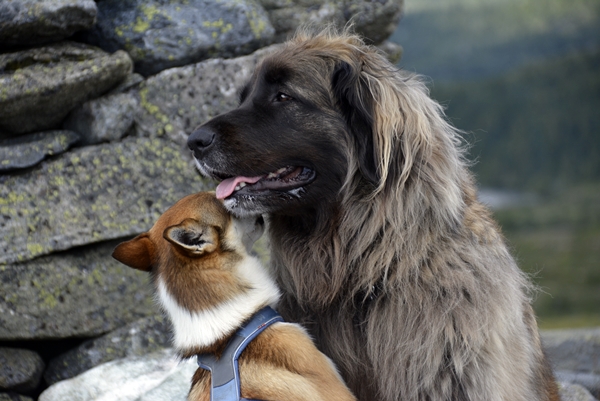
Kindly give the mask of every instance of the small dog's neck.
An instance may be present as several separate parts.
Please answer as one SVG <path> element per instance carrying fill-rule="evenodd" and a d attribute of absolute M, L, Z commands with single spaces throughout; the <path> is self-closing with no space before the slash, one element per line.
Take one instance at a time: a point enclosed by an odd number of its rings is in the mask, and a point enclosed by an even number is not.
<path fill-rule="evenodd" d="M 186 356 L 212 349 L 217 343 L 222 342 L 231 335 L 252 315 L 265 306 L 275 306 L 279 298 L 279 291 L 273 280 L 267 273 L 255 257 L 245 257 L 243 261 L 234 268 L 235 273 L 247 286 L 248 290 L 233 297 L 226 301 L 206 310 L 198 311 L 191 311 L 182 307 L 169 292 L 164 282 L 159 276 L 157 280 L 158 294 L 158 299 L 170 318 L 173 325 L 174 337 L 173 342 L 176 349 L 181 355 Z M 202 292 L 202 287 L 197 289 Z M 213 283 L 217 285 L 223 283 Z"/>

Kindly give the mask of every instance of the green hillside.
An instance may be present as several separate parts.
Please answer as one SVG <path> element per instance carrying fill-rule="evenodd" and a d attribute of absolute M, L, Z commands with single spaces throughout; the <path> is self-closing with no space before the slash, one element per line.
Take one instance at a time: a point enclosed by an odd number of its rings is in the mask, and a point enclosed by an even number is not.
<path fill-rule="evenodd" d="M 468 132 L 467 139 L 472 144 L 471 158 L 476 161 L 474 168 L 479 182 L 486 186 L 535 190 L 543 190 L 558 185 L 564 186 L 576 183 L 600 180 L 600 51 L 592 53 L 584 53 L 523 67 L 507 74 L 486 80 L 436 83 L 432 88 L 432 96 L 446 106 L 448 116 L 456 126 Z"/>
<path fill-rule="evenodd" d="M 600 0 L 437 0 L 406 0 L 406 13 L 392 39 L 404 46 L 401 67 L 431 77 L 432 95 L 447 107 L 447 115 L 455 125 L 468 133 L 466 139 L 473 145 L 471 156 L 477 162 L 474 168 L 481 185 L 516 189 L 543 190 L 567 183 L 600 179 L 600 70 L 599 65 L 600 43 Z"/>
<path fill-rule="evenodd" d="M 536 295 L 534 305 L 541 327 L 550 328 L 600 326 L 600 184 L 588 184 L 577 186 L 573 186 L 538 203 L 510 209 L 497 210 L 495 214 L 510 244 L 520 267 L 531 276 L 540 289 Z"/>
<path fill-rule="evenodd" d="M 520 265 L 541 289 L 534 304 L 542 327 L 600 326 L 600 171 L 600 0 L 406 0 L 406 13 L 392 39 L 404 47 L 401 67 L 430 77 L 431 95 L 446 106 L 448 117 L 454 125 L 465 131 L 465 138 L 471 145 L 470 154 L 479 185 L 536 194 L 537 202 L 494 212 Z"/>
<path fill-rule="evenodd" d="M 406 13 L 391 39 L 405 47 L 400 65 L 404 68 L 429 76 L 436 82 L 449 80 L 481 78 L 500 74 L 522 65 L 579 51 L 588 51 L 600 47 L 600 1 L 595 0 L 406 0 Z"/>
<path fill-rule="evenodd" d="M 479 183 L 485 186 L 515 189 L 539 194 L 537 203 L 494 212 L 522 268 L 530 274 L 541 290 L 536 299 L 535 306 L 542 327 L 551 328 L 600 325 L 600 203 L 600 51 L 568 56 L 519 68 L 509 73 L 492 78 L 470 81 L 441 82 L 432 86 L 432 96 L 446 106 L 448 115 L 456 126 L 466 131 L 467 140 L 472 144 L 470 155 L 476 162 L 473 167 Z"/>

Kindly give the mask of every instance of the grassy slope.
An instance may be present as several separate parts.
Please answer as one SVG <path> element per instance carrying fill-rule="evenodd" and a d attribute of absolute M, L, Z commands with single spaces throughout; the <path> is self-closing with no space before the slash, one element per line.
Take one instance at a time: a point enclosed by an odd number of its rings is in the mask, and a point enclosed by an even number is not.
<path fill-rule="evenodd" d="M 512 209 L 497 211 L 496 215 L 522 269 L 530 274 L 541 290 L 537 295 L 535 306 L 541 327 L 550 328 L 600 325 L 600 184 L 589 184 L 570 188 L 559 195 L 540 204 Z"/>
<path fill-rule="evenodd" d="M 406 0 L 406 15 L 392 39 L 405 47 L 401 66 L 432 78 L 432 95 L 446 106 L 449 117 L 456 126 L 467 131 L 468 141 L 474 144 L 471 154 L 478 161 L 474 168 L 481 184 L 543 193 L 547 200 L 538 204 L 495 212 L 522 268 L 531 275 L 540 289 L 535 304 L 541 327 L 548 328 L 600 325 L 600 176 L 600 26 L 600 2 L 595 0 L 424 0 Z"/>
<path fill-rule="evenodd" d="M 429 76 L 436 82 L 458 79 L 469 79 L 487 77 L 501 73 L 522 65 L 578 51 L 597 48 L 600 44 L 600 3 L 596 0 L 443 0 L 406 0 L 406 14 L 391 39 L 405 47 L 401 67 Z"/>
<path fill-rule="evenodd" d="M 471 152 L 472 158 L 478 161 L 474 168 L 480 182 L 487 186 L 541 190 L 558 185 L 564 186 L 578 182 L 600 180 L 600 51 L 593 53 L 575 55 L 523 67 L 499 77 L 482 80 L 436 84 L 432 89 L 432 96 L 447 106 L 447 114 L 456 126 L 469 132 L 468 139 L 473 145 Z"/>
<path fill-rule="evenodd" d="M 469 142 L 474 143 L 472 157 L 478 161 L 475 170 L 482 185 L 512 188 L 525 188 L 537 190 L 576 179 L 580 181 L 600 178 L 600 93 L 600 0 L 444 0 L 407 0 L 406 14 L 393 38 L 405 47 L 401 65 L 433 78 L 432 95 L 448 107 L 447 114 L 455 125 L 470 133 Z"/>

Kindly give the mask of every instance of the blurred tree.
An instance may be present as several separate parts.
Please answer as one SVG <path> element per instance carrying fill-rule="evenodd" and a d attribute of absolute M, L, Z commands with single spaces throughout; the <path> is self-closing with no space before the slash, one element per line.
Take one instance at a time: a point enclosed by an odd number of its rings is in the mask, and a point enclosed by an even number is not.
<path fill-rule="evenodd" d="M 566 184 L 600 180 L 600 52 L 578 54 L 521 68 L 500 77 L 483 80 L 435 84 L 431 95 L 447 106 L 447 114 L 455 125 L 471 134 L 468 139 L 473 145 L 470 153 L 472 158 L 477 160 L 474 169 L 482 185 L 515 188 L 543 189 L 556 184 Z"/>

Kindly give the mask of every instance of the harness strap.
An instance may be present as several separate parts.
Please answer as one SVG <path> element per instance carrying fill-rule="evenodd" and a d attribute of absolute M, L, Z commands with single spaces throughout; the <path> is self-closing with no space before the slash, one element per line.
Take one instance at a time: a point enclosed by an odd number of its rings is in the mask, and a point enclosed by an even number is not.
<path fill-rule="evenodd" d="M 276 322 L 282 322 L 283 318 L 274 310 L 267 306 L 259 311 L 233 335 L 222 354 L 221 358 L 217 360 L 213 354 L 201 354 L 197 355 L 198 366 L 211 372 L 211 401 L 232 401 L 247 400 L 240 398 L 241 394 L 238 361 L 239 356 L 250 342 L 270 325 Z"/>

